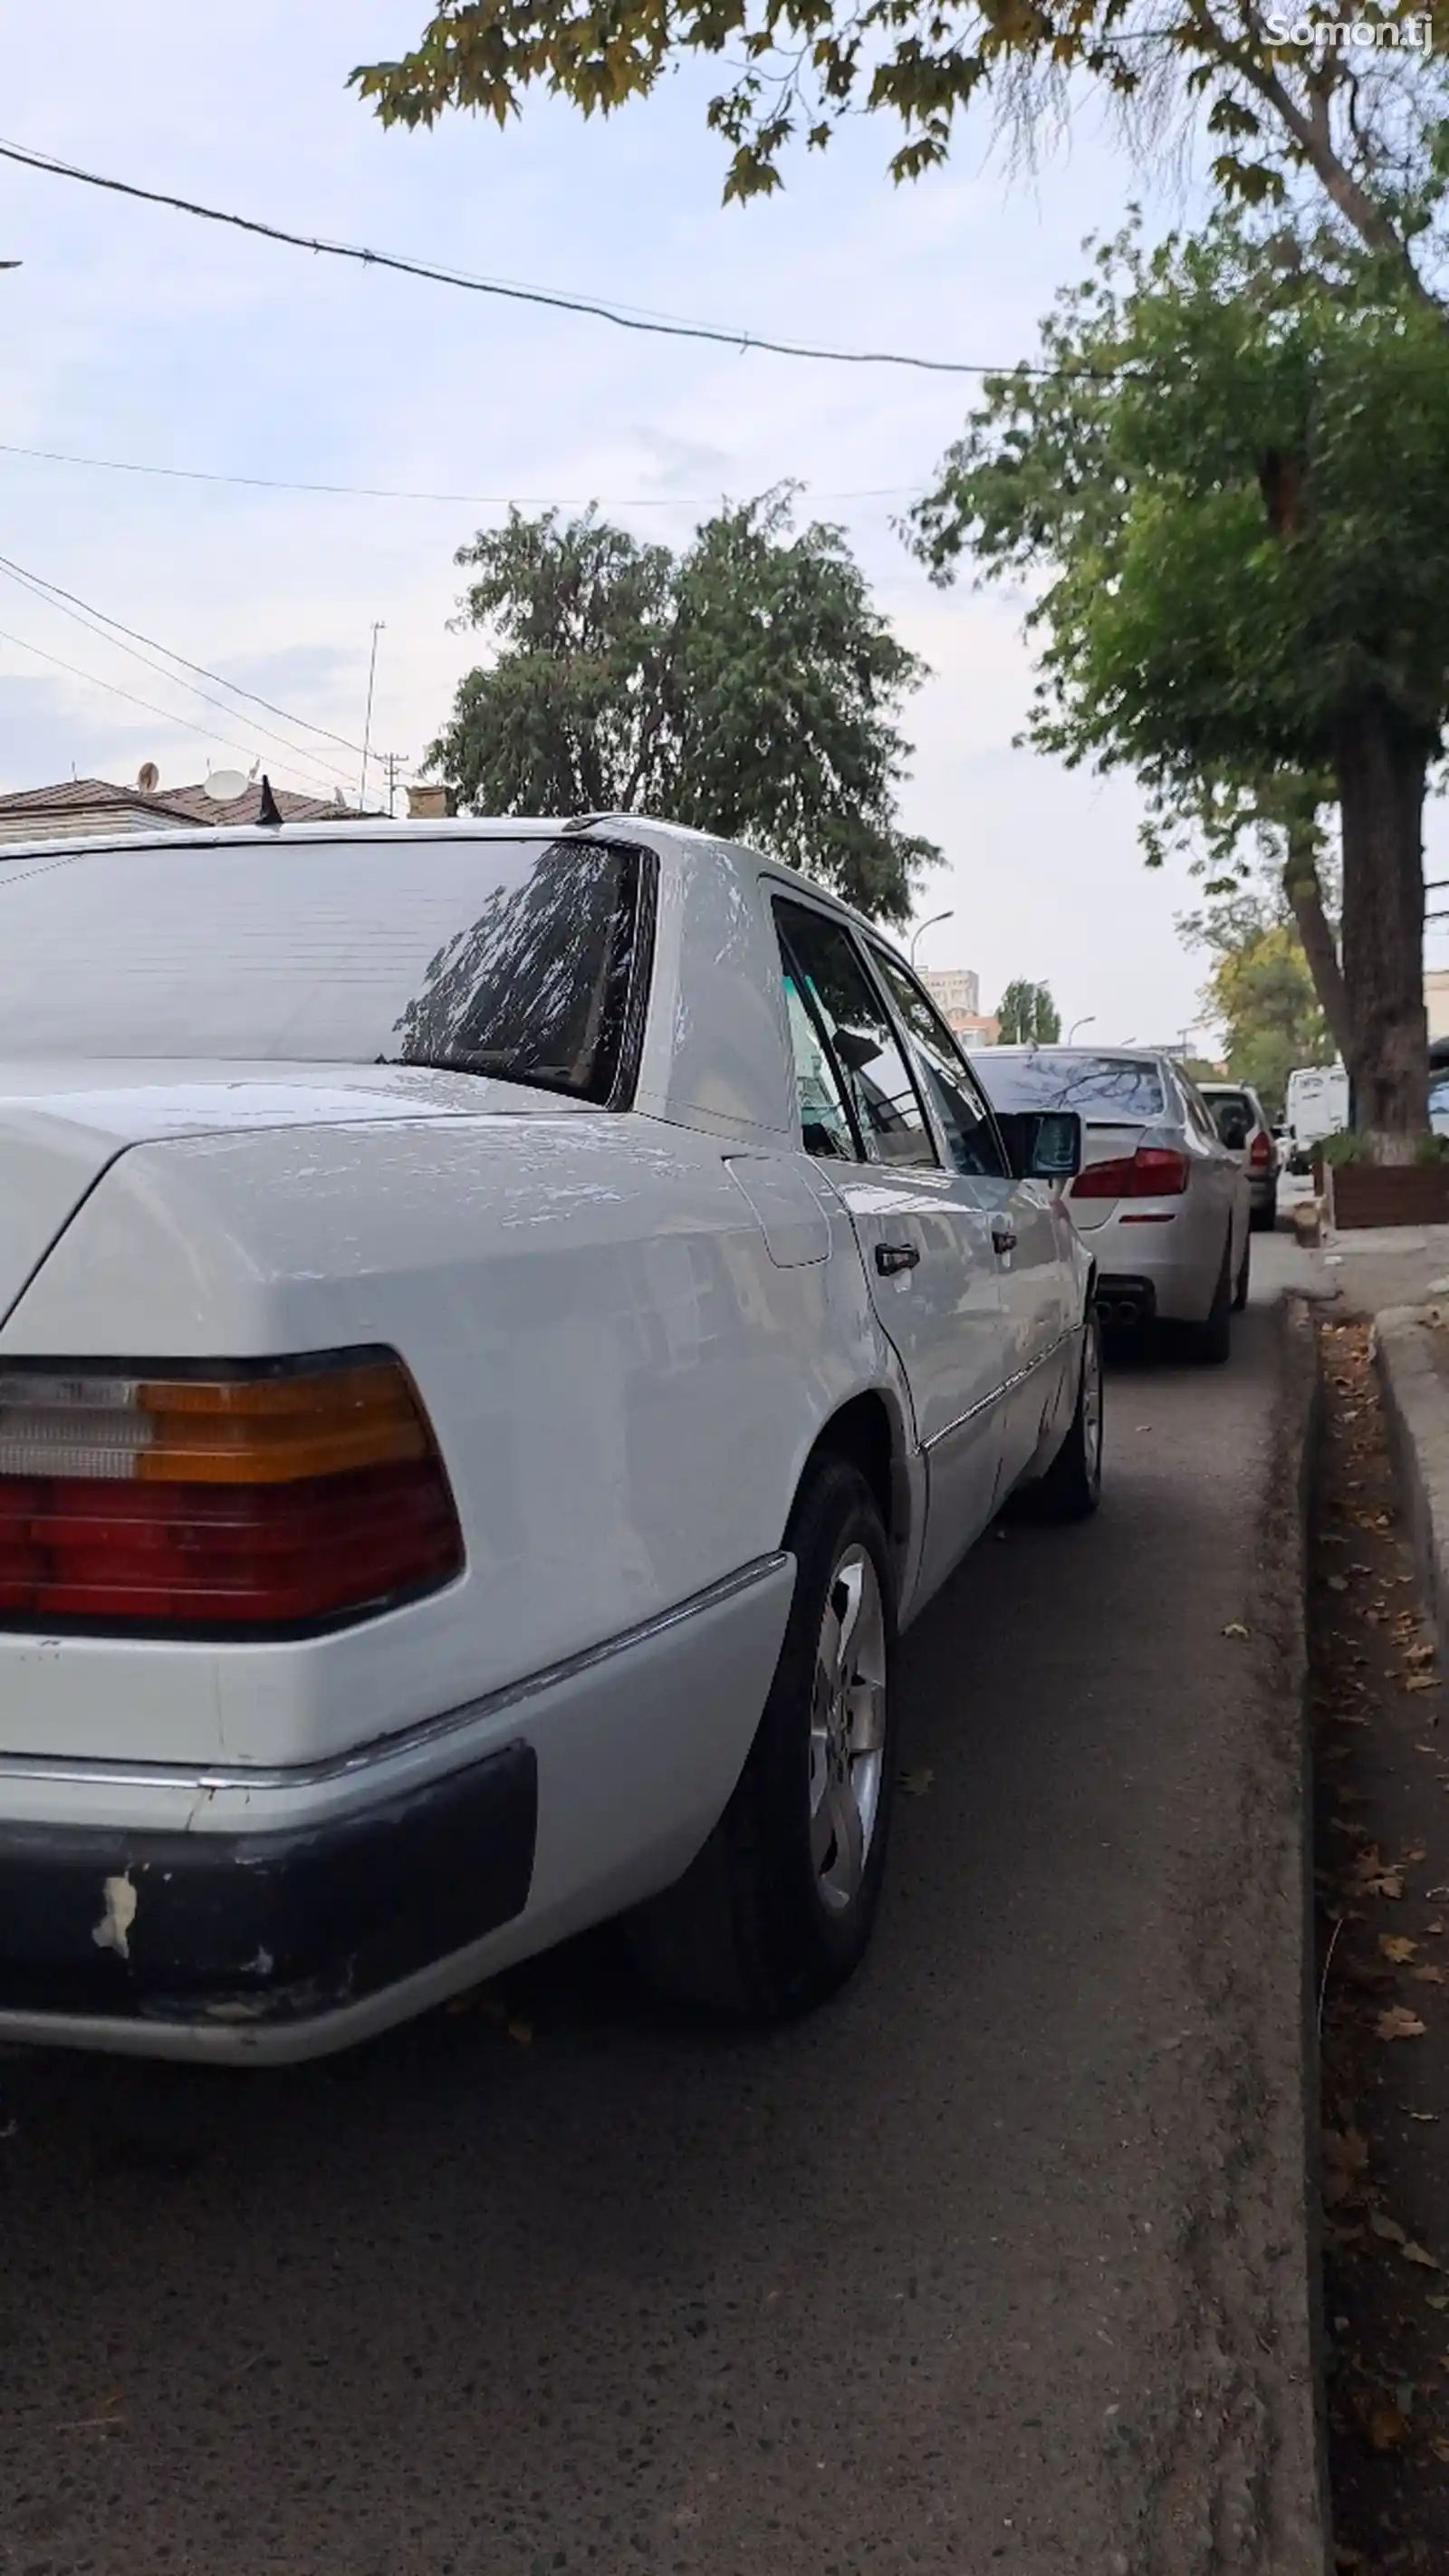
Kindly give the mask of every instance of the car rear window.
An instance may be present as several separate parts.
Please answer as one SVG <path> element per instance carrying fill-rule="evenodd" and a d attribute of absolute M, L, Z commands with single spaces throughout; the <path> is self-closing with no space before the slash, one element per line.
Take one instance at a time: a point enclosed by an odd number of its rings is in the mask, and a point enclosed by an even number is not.
<path fill-rule="evenodd" d="M 1081 1052 L 1045 1051 L 1018 1056 L 989 1049 L 979 1051 L 973 1059 L 994 1106 L 1009 1111 L 1074 1110 L 1088 1119 L 1144 1122 L 1162 1118 L 1167 1110 L 1163 1086 L 1155 1066 L 1141 1060 Z"/>
<path fill-rule="evenodd" d="M 1253 1101 L 1246 1092 L 1217 1085 L 1201 1086 L 1201 1095 L 1213 1111 L 1224 1106 L 1234 1106 L 1240 1108 L 1245 1116 L 1256 1123 L 1256 1114 Z"/>
<path fill-rule="evenodd" d="M 340 830 L 326 839 L 125 849 L 0 862 L 0 1056 L 434 1064 L 607 1101 L 619 1077 L 633 974 L 643 941 L 643 855 L 579 838 L 356 840 Z"/>

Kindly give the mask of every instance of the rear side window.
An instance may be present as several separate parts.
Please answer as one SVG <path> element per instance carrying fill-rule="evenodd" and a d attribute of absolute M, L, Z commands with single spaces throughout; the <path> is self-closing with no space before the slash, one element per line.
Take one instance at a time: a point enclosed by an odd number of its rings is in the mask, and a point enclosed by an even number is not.
<path fill-rule="evenodd" d="M 802 1138 L 806 1151 L 819 1158 L 859 1160 L 859 1151 L 839 1077 L 827 1051 L 823 1035 L 786 961 L 785 992 Z"/>
<path fill-rule="evenodd" d="M 890 954 L 872 947 L 871 954 L 916 1050 L 922 1076 L 931 1095 L 955 1168 L 965 1176 L 1007 1177 L 1007 1167 L 990 1115 L 949 1033 L 930 1002 Z"/>
<path fill-rule="evenodd" d="M 844 926 L 800 906 L 781 900 L 774 909 L 784 944 L 786 972 L 817 1022 L 872 1156 L 886 1164 L 936 1166 L 936 1154 L 917 1091 L 886 1011 Z"/>
<path fill-rule="evenodd" d="M 1150 1062 L 1081 1052 L 1046 1050 L 1019 1056 L 984 1049 L 979 1059 L 980 1075 L 996 1108 L 1015 1111 L 1073 1110 L 1090 1120 L 1146 1123 L 1164 1118 L 1167 1105 L 1158 1069 Z"/>

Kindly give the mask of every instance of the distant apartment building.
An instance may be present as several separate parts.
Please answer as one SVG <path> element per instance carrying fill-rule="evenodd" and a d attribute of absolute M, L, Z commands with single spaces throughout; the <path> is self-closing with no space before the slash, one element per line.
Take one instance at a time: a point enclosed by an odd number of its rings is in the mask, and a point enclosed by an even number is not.
<path fill-rule="evenodd" d="M 922 973 L 921 980 L 951 1027 L 968 1048 L 994 1045 L 999 1041 L 1000 1020 L 992 1015 L 983 1015 L 980 1009 L 979 977 L 976 971 L 962 968 Z"/>

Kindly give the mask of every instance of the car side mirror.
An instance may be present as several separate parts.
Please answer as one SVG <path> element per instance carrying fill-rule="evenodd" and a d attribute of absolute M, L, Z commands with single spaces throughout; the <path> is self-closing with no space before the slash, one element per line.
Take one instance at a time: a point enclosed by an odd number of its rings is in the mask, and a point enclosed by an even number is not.
<path fill-rule="evenodd" d="M 998 1121 L 1014 1178 L 1063 1182 L 1075 1176 L 1082 1168 L 1083 1130 L 1079 1113 L 1068 1111 L 998 1113 Z"/>

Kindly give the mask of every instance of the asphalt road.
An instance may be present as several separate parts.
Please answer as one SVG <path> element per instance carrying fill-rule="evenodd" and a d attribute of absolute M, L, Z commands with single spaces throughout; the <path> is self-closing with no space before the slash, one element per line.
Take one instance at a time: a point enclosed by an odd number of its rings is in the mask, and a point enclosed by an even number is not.
<path fill-rule="evenodd" d="M 1281 2458 L 1273 2265 L 1287 2260 L 1258 2160 L 1294 2113 L 1253 1966 L 1280 1939 L 1290 1833 L 1281 1774 L 1262 1767 L 1273 1675 L 1241 1628 L 1261 1620 L 1264 1501 L 1280 1358 L 1274 1318 L 1255 1303 L 1227 1372 L 1153 1363 L 1108 1379 L 1108 1500 L 1090 1528 L 989 1539 L 903 1650 L 909 1769 L 883 1933 L 865 1978 L 811 2025 L 768 2039 L 709 2036 L 650 2007 L 603 1943 L 581 1946 L 528 1980 L 529 2045 L 476 2014 L 442 2016 L 346 2061 L 249 2077 L 53 2057 L 0 2063 L 0 2567 L 32 2576 L 583 2576 L 845 2576 L 948 2567 L 974 2576 L 1286 2570 L 1285 2542 L 1261 2536 Z M 1260 1273 L 1280 1281 L 1295 1256 L 1281 1239 L 1256 1248 Z"/>

